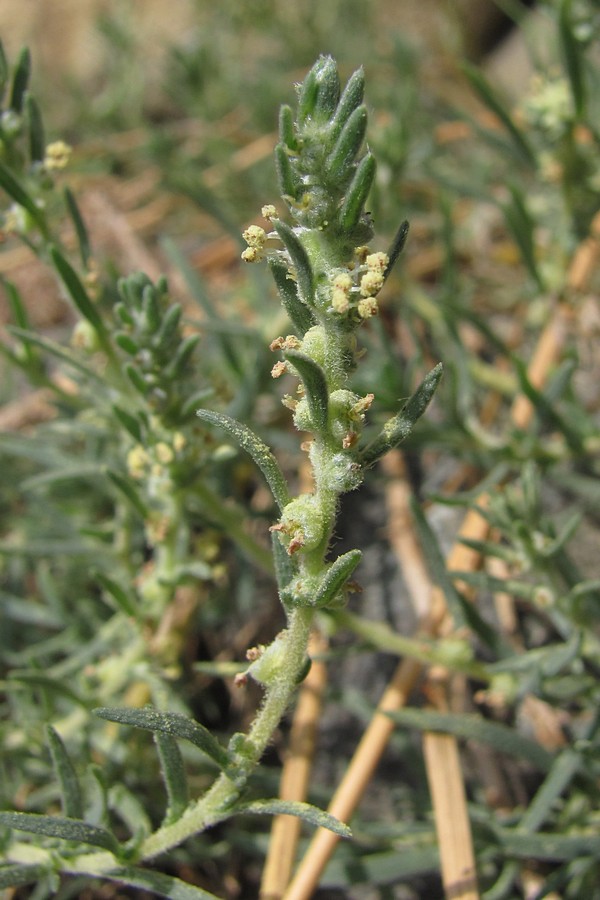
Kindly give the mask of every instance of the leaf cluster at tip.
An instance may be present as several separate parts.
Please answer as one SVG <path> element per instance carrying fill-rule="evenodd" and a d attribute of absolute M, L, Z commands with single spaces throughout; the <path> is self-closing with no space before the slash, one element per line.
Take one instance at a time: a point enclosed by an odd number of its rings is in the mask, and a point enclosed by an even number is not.
<path fill-rule="evenodd" d="M 367 109 L 363 103 L 364 75 L 362 68 L 353 73 L 342 92 L 335 61 L 330 56 L 323 56 L 315 63 L 298 89 L 298 100 L 296 116 L 289 105 L 281 108 L 279 120 L 279 140 L 275 153 L 276 163 L 281 192 L 298 224 L 311 228 L 322 228 L 359 244 L 371 237 L 370 227 L 363 216 L 365 202 L 375 176 L 375 162 L 371 153 L 362 151 L 367 125 Z"/>

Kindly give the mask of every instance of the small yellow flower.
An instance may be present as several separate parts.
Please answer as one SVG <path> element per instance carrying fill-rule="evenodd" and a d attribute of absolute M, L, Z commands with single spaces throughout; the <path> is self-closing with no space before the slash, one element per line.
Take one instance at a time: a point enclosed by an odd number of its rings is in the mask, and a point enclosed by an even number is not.
<path fill-rule="evenodd" d="M 164 442 L 158 442 L 155 447 L 155 454 L 158 461 L 166 466 L 173 461 L 174 455 L 173 449 L 169 445 Z"/>
<path fill-rule="evenodd" d="M 368 268 L 373 271 L 384 272 L 389 263 L 389 256 L 385 253 L 381 251 L 374 253 L 367 256 L 365 262 Z"/>
<path fill-rule="evenodd" d="M 360 286 L 360 290 L 363 297 L 371 297 L 377 294 L 383 285 L 384 281 L 383 274 L 382 272 L 370 269 L 361 279 Z"/>
<path fill-rule="evenodd" d="M 180 432 L 176 432 L 173 437 L 173 448 L 177 454 L 178 453 L 181 452 L 186 445 L 187 441 L 186 437 Z"/>
<path fill-rule="evenodd" d="M 69 162 L 72 151 L 71 147 L 63 141 L 59 140 L 48 144 L 45 151 L 44 164 L 45 168 L 49 170 L 60 170 L 65 168 Z"/>
<path fill-rule="evenodd" d="M 145 469 L 149 462 L 149 458 L 145 449 L 141 445 L 137 445 L 129 451 L 127 458 L 127 468 L 130 475 L 136 479 L 141 479 L 144 475 Z"/>
<path fill-rule="evenodd" d="M 270 220 L 277 217 L 277 210 L 275 206 L 271 204 L 269 204 L 262 207 L 261 212 L 262 215 L 265 219 Z"/>
<path fill-rule="evenodd" d="M 367 297 L 360 300 L 357 306 L 358 313 L 361 318 L 366 319 L 374 316 L 378 314 L 378 304 L 374 297 Z"/>
<path fill-rule="evenodd" d="M 241 234 L 250 247 L 255 247 L 260 249 L 264 246 L 266 239 L 266 232 L 262 227 L 255 225 L 251 225 Z"/>
<path fill-rule="evenodd" d="M 248 247 L 242 252 L 241 257 L 244 262 L 252 263 L 260 261 L 263 257 L 262 253 L 255 247 Z"/>

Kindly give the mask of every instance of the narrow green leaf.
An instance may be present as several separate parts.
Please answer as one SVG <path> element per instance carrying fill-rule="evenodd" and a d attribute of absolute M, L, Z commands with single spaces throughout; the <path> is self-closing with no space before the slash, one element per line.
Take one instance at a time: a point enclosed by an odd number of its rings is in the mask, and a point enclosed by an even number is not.
<path fill-rule="evenodd" d="M 29 82 L 31 71 L 31 58 L 29 49 L 25 47 L 21 50 L 14 73 L 10 99 L 10 108 L 20 114 L 23 110 L 25 95 Z"/>
<path fill-rule="evenodd" d="M 356 108 L 360 106 L 363 100 L 365 82 L 364 71 L 362 67 L 352 74 L 345 87 L 330 125 L 329 132 L 331 140 L 336 140 L 347 121 Z"/>
<path fill-rule="evenodd" d="M 47 725 L 46 732 L 53 764 L 54 771 L 60 786 L 61 794 L 62 811 L 64 816 L 73 819 L 83 819 L 83 805 L 81 791 L 77 775 L 60 736 L 51 725 Z"/>
<path fill-rule="evenodd" d="M 300 300 L 309 307 L 314 307 L 314 278 L 311 265 L 307 253 L 295 231 L 284 222 L 278 219 L 273 219 L 272 224 L 282 241 L 290 257 L 291 262 L 294 267 L 299 296 Z"/>
<path fill-rule="evenodd" d="M 483 102 L 497 117 L 503 125 L 511 138 L 516 149 L 522 160 L 533 168 L 537 167 L 537 160 L 528 140 L 523 132 L 519 129 L 514 120 L 498 96 L 480 70 L 469 64 L 463 62 L 463 69 L 472 86 Z"/>
<path fill-rule="evenodd" d="M 177 333 L 180 324 L 182 313 L 182 306 L 178 303 L 174 303 L 169 307 L 164 315 L 159 329 L 153 339 L 153 345 L 158 350 L 169 348 L 169 344 Z"/>
<path fill-rule="evenodd" d="M 9 66 L 5 51 L 2 42 L 0 42 L 0 100 L 2 100 L 10 73 Z"/>
<path fill-rule="evenodd" d="M 9 673 L 8 678 L 11 682 L 18 683 L 25 685 L 28 689 L 37 688 L 47 691 L 51 694 L 66 697 L 74 703 L 87 709 L 87 704 L 83 698 L 68 684 L 64 681 L 40 671 L 30 670 L 22 671 L 14 670 Z"/>
<path fill-rule="evenodd" d="M 280 540 L 277 534 L 271 532 L 271 541 L 275 574 L 279 592 L 283 602 L 285 603 L 285 590 L 287 586 L 297 573 L 297 567 L 292 557 L 290 557 Z"/>
<path fill-rule="evenodd" d="M 106 387 L 104 378 L 98 373 L 80 361 L 76 355 L 61 345 L 48 338 L 30 331 L 10 326 L 7 330 L 13 335 L 25 343 L 36 346 L 85 375 L 90 380 L 95 382 L 99 385 Z"/>
<path fill-rule="evenodd" d="M 170 733 L 155 731 L 153 736 L 156 744 L 161 766 L 162 775 L 168 798 L 168 805 L 163 824 L 171 823 L 179 818 L 187 806 L 189 801 L 188 785 L 182 756 L 175 737 Z"/>
<path fill-rule="evenodd" d="M 120 423 L 133 438 L 138 443 L 142 443 L 142 427 L 139 419 L 134 415 L 123 409 L 115 404 L 112 408 L 113 413 Z"/>
<path fill-rule="evenodd" d="M 139 618 L 140 613 L 136 603 L 124 589 L 114 580 L 101 572 L 96 572 L 94 577 L 105 591 L 112 597 L 118 609 L 122 611 L 126 615 L 135 619 Z"/>
<path fill-rule="evenodd" d="M 329 567 L 317 590 L 312 602 L 315 607 L 324 608 L 335 602 L 340 592 L 348 581 L 361 560 L 362 554 L 360 550 L 356 549 L 339 556 Z"/>
<path fill-rule="evenodd" d="M 46 226 L 43 214 L 35 202 L 26 189 L 7 167 L 0 160 L 0 186 L 13 200 L 27 211 L 40 229 L 45 235 L 47 232 Z"/>
<path fill-rule="evenodd" d="M 474 740 L 491 745 L 497 752 L 527 760 L 541 771 L 549 771 L 554 757 L 536 742 L 526 737 L 515 729 L 497 722 L 491 721 L 475 714 L 448 714 L 430 710 L 407 708 L 387 713 L 386 714 L 401 726 L 422 730 L 450 734 L 466 740 Z"/>
<path fill-rule="evenodd" d="M 123 370 L 128 379 L 141 396 L 145 398 L 148 394 L 150 390 L 150 384 L 145 379 L 143 375 L 134 363 L 130 362 L 126 362 L 123 366 Z"/>
<path fill-rule="evenodd" d="M 164 712 L 150 708 L 135 708 L 104 707 L 93 710 L 94 714 L 101 718 L 121 724 L 144 729 L 154 732 L 163 732 L 189 741 L 199 748 L 219 766 L 222 770 L 226 770 L 230 765 L 230 759 L 227 752 L 208 729 L 195 721 L 183 715 L 176 713 Z"/>
<path fill-rule="evenodd" d="M 400 225 L 396 234 L 389 248 L 387 253 L 389 261 L 384 274 L 386 281 L 391 273 L 405 245 L 408 236 L 409 228 L 409 222 L 405 219 Z"/>
<path fill-rule="evenodd" d="M 87 268 L 89 264 L 91 253 L 91 248 L 87 229 L 77 203 L 73 194 L 68 187 L 64 188 L 64 196 L 67 210 L 74 226 L 80 255 L 83 266 Z"/>
<path fill-rule="evenodd" d="M 499 840 L 505 854 L 522 859 L 532 859 L 552 861 L 567 861 L 589 856 L 597 859 L 600 854 L 600 835 L 592 834 L 577 834 L 562 835 L 555 833 L 547 833 L 527 834 L 517 829 L 494 829 L 495 835 Z"/>
<path fill-rule="evenodd" d="M 368 119 L 366 106 L 360 105 L 351 115 L 345 123 L 331 152 L 326 160 L 327 177 L 339 184 L 344 182 L 349 175 L 355 160 L 360 151 L 366 132 Z"/>
<path fill-rule="evenodd" d="M 30 157 L 32 162 L 40 162 L 44 160 L 46 146 L 42 116 L 38 105 L 34 98 L 31 94 L 27 93 L 26 98 L 26 104 L 29 132 L 29 139 Z"/>
<path fill-rule="evenodd" d="M 95 872 L 90 869 L 86 869 L 86 873 L 100 877 L 107 880 L 132 887 L 150 891 L 169 900 L 220 900 L 217 896 L 198 887 L 188 884 L 173 876 L 167 875 L 148 869 L 140 869 L 132 867 L 124 867 L 107 873 L 103 871 Z"/>
<path fill-rule="evenodd" d="M 190 360 L 201 339 L 200 334 L 192 334 L 184 338 L 177 349 L 172 359 L 164 369 L 164 375 L 167 380 L 175 380 L 183 375 Z"/>
<path fill-rule="evenodd" d="M 376 160 L 369 151 L 363 158 L 358 165 L 355 172 L 338 215 L 340 227 L 346 233 L 351 234 L 358 225 L 364 210 L 364 206 L 374 181 L 376 169 Z"/>
<path fill-rule="evenodd" d="M 115 332 L 114 337 L 115 343 L 125 352 L 132 356 L 134 356 L 140 352 L 140 348 L 137 342 L 128 334 L 124 332 Z"/>
<path fill-rule="evenodd" d="M 17 886 L 23 884 L 28 884 L 40 881 L 46 876 L 52 873 L 52 869 L 46 866 L 34 864 L 32 865 L 23 864 L 23 865 L 16 864 L 14 865 L 0 865 L 0 888 L 4 889 Z"/>
<path fill-rule="evenodd" d="M 283 353 L 284 358 L 292 364 L 299 374 L 304 386 L 311 418 L 315 431 L 325 434 L 328 427 L 328 388 L 325 373 L 319 364 L 306 354 L 296 350 L 288 350 Z"/>
<path fill-rule="evenodd" d="M 312 116 L 317 124 L 325 124 L 334 114 L 340 98 L 340 82 L 336 64 L 331 56 L 324 57 L 317 78 L 318 86 Z"/>
<path fill-rule="evenodd" d="M 280 142 L 286 146 L 290 151 L 297 151 L 298 145 L 294 125 L 293 111 L 289 105 L 285 104 L 280 107 L 279 116 L 279 132 Z"/>
<path fill-rule="evenodd" d="M 368 467 L 372 465 L 381 457 L 390 450 L 396 447 L 408 437 L 418 419 L 422 416 L 431 400 L 443 374 L 443 368 L 441 362 L 429 372 L 400 412 L 386 423 L 378 437 L 359 453 L 359 460 L 362 466 Z"/>
<path fill-rule="evenodd" d="M 351 829 L 347 825 L 328 813 L 310 804 L 304 802 L 273 799 L 241 804 L 236 806 L 236 813 L 267 815 L 293 815 L 318 827 L 326 828 L 341 837 L 348 838 L 352 836 Z"/>
<path fill-rule="evenodd" d="M 269 486 L 277 504 L 282 511 L 289 501 L 289 493 L 284 476 L 273 454 L 264 442 L 248 428 L 235 420 L 223 414 L 203 409 L 199 409 L 196 414 L 203 420 L 226 431 L 253 459 L 262 472 Z"/>
<path fill-rule="evenodd" d="M 275 165 L 279 184 L 280 195 L 289 203 L 297 202 L 302 188 L 301 182 L 295 170 L 287 149 L 283 143 L 278 143 L 274 150 Z"/>
<path fill-rule="evenodd" d="M 0 813 L 0 824 L 13 829 L 60 839 L 72 841 L 102 848 L 116 854 L 119 850 L 119 845 L 115 837 L 108 830 L 77 820 L 64 817 L 42 815 L 31 813 L 6 811 Z"/>
<path fill-rule="evenodd" d="M 572 0 L 562 0 L 559 10 L 558 29 L 562 53 L 568 78 L 575 111 L 577 119 L 581 120 L 585 113 L 587 93 L 584 77 L 583 59 L 584 55 L 583 48 L 574 35 L 572 19 Z"/>
<path fill-rule="evenodd" d="M 104 326 L 99 311 L 88 295 L 82 282 L 78 275 L 71 265 L 56 247 L 51 247 L 50 254 L 52 261 L 78 311 L 96 330 L 100 334 L 104 334 Z"/>
<path fill-rule="evenodd" d="M 289 274 L 288 266 L 279 257 L 269 256 L 268 262 L 282 303 L 297 333 L 301 338 L 316 322 L 310 309 L 300 298 L 296 281 Z"/>
<path fill-rule="evenodd" d="M 106 469 L 107 476 L 112 482 L 121 492 L 127 499 L 142 518 L 147 519 L 149 515 L 149 511 L 132 482 L 125 476 L 111 469 Z"/>
<path fill-rule="evenodd" d="M 544 781 L 535 794 L 529 805 L 523 814 L 518 827 L 520 831 L 529 832 L 538 830 L 546 820 L 552 817 L 556 809 L 557 802 L 568 788 L 574 778 L 584 765 L 581 754 L 567 748 L 559 754 L 552 764 Z"/>
<path fill-rule="evenodd" d="M 545 290 L 545 286 L 538 267 L 536 256 L 534 235 L 535 223 L 526 205 L 522 192 L 513 185 L 509 186 L 511 201 L 501 206 L 508 227 L 512 234 L 521 254 L 524 263 L 540 290 Z"/>

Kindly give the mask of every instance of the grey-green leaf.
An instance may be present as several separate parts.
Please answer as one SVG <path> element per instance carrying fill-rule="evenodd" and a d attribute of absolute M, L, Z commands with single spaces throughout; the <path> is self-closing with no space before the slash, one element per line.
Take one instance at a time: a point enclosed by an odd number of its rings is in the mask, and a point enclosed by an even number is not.
<path fill-rule="evenodd" d="M 366 133 L 368 117 L 365 105 L 360 105 L 350 116 L 345 123 L 329 156 L 326 163 L 328 178 L 339 183 L 348 177 L 355 159 L 359 152 Z"/>
<path fill-rule="evenodd" d="M 17 864 L 13 865 L 0 866 L 0 889 L 8 888 L 23 884 L 28 884 L 40 881 L 45 876 L 49 874 L 48 868 L 42 865 L 22 865 Z"/>
<path fill-rule="evenodd" d="M 80 278 L 71 265 L 56 247 L 51 247 L 50 252 L 51 259 L 73 302 L 80 313 L 101 335 L 104 331 L 102 320 L 99 312 L 88 295 Z"/>
<path fill-rule="evenodd" d="M 0 812 L 0 824 L 13 829 L 79 843 L 102 848 L 113 853 L 118 853 L 119 845 L 115 837 L 108 830 L 77 820 L 64 817 L 39 815 L 34 813 L 18 812 Z"/>
<path fill-rule="evenodd" d="M 306 251 L 294 230 L 284 222 L 273 218 L 272 223 L 288 252 L 291 262 L 294 267 L 298 290 L 298 294 L 301 301 L 310 307 L 314 307 L 314 278 L 311 265 Z"/>
<path fill-rule="evenodd" d="M 94 710 L 95 715 L 107 720 L 156 732 L 163 732 L 189 741 L 199 748 L 223 770 L 227 769 L 231 763 L 227 752 L 208 729 L 195 721 L 181 714 L 161 711 L 150 708 L 101 707 Z"/>
<path fill-rule="evenodd" d="M 169 900 L 220 900 L 217 896 L 193 885 L 188 884 L 173 876 L 168 875 L 149 869 L 140 869 L 133 867 L 124 867 L 108 873 L 102 872 L 90 872 L 113 882 L 150 891 Z"/>
<path fill-rule="evenodd" d="M 46 731 L 55 774 L 60 785 L 62 809 L 64 815 L 69 818 L 78 819 L 83 819 L 83 802 L 79 782 L 75 770 L 60 736 L 52 726 L 48 724 Z"/>
<path fill-rule="evenodd" d="M 362 67 L 355 71 L 348 81 L 340 99 L 330 126 L 330 136 L 332 140 L 336 139 L 347 121 L 356 108 L 360 106 L 363 101 L 365 81 L 363 68 Z"/>
<path fill-rule="evenodd" d="M 168 798 L 168 805 L 164 821 L 165 825 L 179 818 L 187 806 L 189 798 L 187 780 L 182 756 L 175 737 L 171 734 L 163 731 L 154 731 L 154 737 L 160 761 L 162 775 Z"/>
<path fill-rule="evenodd" d="M 344 232 L 351 234 L 358 224 L 362 215 L 364 206 L 374 180 L 376 169 L 375 159 L 371 153 L 367 153 L 360 162 L 356 169 L 338 216 L 340 226 Z"/>
<path fill-rule="evenodd" d="M 282 472 L 274 456 L 266 444 L 246 426 L 223 414 L 203 409 L 199 409 L 196 414 L 203 420 L 224 430 L 235 439 L 238 444 L 251 456 L 262 472 L 273 494 L 275 500 L 281 511 L 289 501 L 289 492 Z"/>
<path fill-rule="evenodd" d="M 236 806 L 236 813 L 244 813 L 274 815 L 293 815 L 316 826 L 325 828 L 344 838 L 348 838 L 352 836 L 351 830 L 347 825 L 328 813 L 308 803 L 296 801 L 286 801 L 274 799 L 253 802 Z"/>
<path fill-rule="evenodd" d="M 311 417 L 315 431 L 325 434 L 328 426 L 328 390 L 326 376 L 320 365 L 307 355 L 298 350 L 289 350 L 284 352 L 284 358 L 290 362 L 297 370 L 302 380 L 304 386 Z"/>
<path fill-rule="evenodd" d="M 362 554 L 360 550 L 355 549 L 339 556 L 331 565 L 323 578 L 313 599 L 313 605 L 320 608 L 325 607 L 334 602 L 361 560 Z"/>
<path fill-rule="evenodd" d="M 21 113 L 23 109 L 25 94 L 27 90 L 31 72 L 31 57 L 28 48 L 23 48 L 20 53 L 14 73 L 10 101 L 10 108 L 16 112 Z"/>
<path fill-rule="evenodd" d="M 366 467 L 373 465 L 379 458 L 405 440 L 411 432 L 416 422 L 423 414 L 432 398 L 444 371 L 441 363 L 428 373 L 415 392 L 400 412 L 386 423 L 378 437 L 359 454 L 359 462 Z"/>
<path fill-rule="evenodd" d="M 279 257 L 270 256 L 267 261 L 276 284 L 281 302 L 297 332 L 302 337 L 314 325 L 316 321 L 310 309 L 300 298 L 296 281 L 291 278 L 286 264 Z"/>

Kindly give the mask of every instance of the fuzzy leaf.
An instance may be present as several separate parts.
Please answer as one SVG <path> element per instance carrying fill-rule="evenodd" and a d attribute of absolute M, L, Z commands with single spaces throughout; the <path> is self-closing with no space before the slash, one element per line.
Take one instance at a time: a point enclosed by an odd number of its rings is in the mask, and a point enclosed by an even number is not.
<path fill-rule="evenodd" d="M 328 426 L 328 390 L 326 376 L 320 365 L 307 355 L 298 350 L 288 350 L 283 353 L 284 358 L 290 362 L 297 370 L 304 385 L 312 422 L 316 431 L 324 434 Z"/>
<path fill-rule="evenodd" d="M 227 769 L 230 765 L 230 759 L 227 752 L 207 728 L 182 714 L 165 712 L 150 708 L 101 707 L 94 710 L 95 715 L 101 718 L 121 724 L 144 729 L 154 732 L 163 732 L 189 741 L 199 748 L 223 770 Z"/>
<path fill-rule="evenodd" d="M 91 368 L 82 363 L 71 351 L 54 341 L 30 331 L 27 331 L 21 328 L 11 327 L 7 331 L 25 343 L 28 343 L 38 347 L 85 375 L 89 379 L 97 383 L 95 390 L 99 384 L 105 386 L 105 381 L 101 376 Z"/>
<path fill-rule="evenodd" d="M 56 247 L 52 247 L 49 252 L 54 265 L 76 307 L 82 316 L 95 328 L 98 333 L 102 334 L 104 329 L 100 313 L 88 295 L 82 282 L 78 275 L 71 265 Z"/>
<path fill-rule="evenodd" d="M 266 444 L 248 428 L 235 420 L 223 414 L 200 408 L 196 413 L 201 419 L 226 431 L 253 459 L 262 472 L 281 511 L 289 501 L 289 492 L 282 472 L 274 456 Z"/>
<path fill-rule="evenodd" d="M 289 150 L 296 151 L 298 148 L 294 125 L 293 111 L 289 105 L 285 104 L 280 107 L 279 116 L 279 132 L 280 142 L 286 146 Z"/>
<path fill-rule="evenodd" d="M 391 273 L 405 245 L 409 230 L 409 222 L 405 219 L 401 224 L 389 248 L 387 253 L 389 261 L 384 274 L 386 281 Z"/>
<path fill-rule="evenodd" d="M 134 600 L 128 594 L 118 583 L 101 572 L 96 572 L 94 578 L 113 599 L 117 608 L 122 611 L 126 615 L 135 619 L 139 618 L 139 611 Z"/>
<path fill-rule="evenodd" d="M 340 97 L 340 83 L 336 65 L 332 57 L 328 56 L 322 58 L 317 78 L 318 86 L 312 116 L 317 124 L 324 124 L 331 118 L 335 111 Z"/>
<path fill-rule="evenodd" d="M 331 564 L 322 580 L 311 604 L 318 608 L 326 607 L 334 601 L 362 559 L 362 551 L 355 549 L 340 556 Z"/>
<path fill-rule="evenodd" d="M 271 532 L 271 539 L 275 574 L 279 592 L 282 597 L 282 601 L 285 602 L 285 588 L 295 576 L 297 573 L 297 565 L 292 557 L 286 551 L 277 534 Z"/>
<path fill-rule="evenodd" d="M 274 152 L 276 171 L 279 183 L 280 195 L 287 201 L 297 201 L 302 185 L 295 171 L 286 147 L 283 143 L 278 143 L 275 148 Z"/>
<path fill-rule="evenodd" d="M 352 233 L 359 223 L 368 196 L 375 177 L 376 165 L 375 159 L 371 153 L 367 153 L 359 163 L 347 191 L 339 213 L 339 223 L 342 230 L 347 233 Z"/>
<path fill-rule="evenodd" d="M 166 875 L 150 869 L 140 869 L 133 867 L 124 867 L 111 872 L 88 873 L 117 883 L 150 891 L 169 900 L 220 900 L 217 896 L 197 887 L 182 881 L 174 876 Z"/>
<path fill-rule="evenodd" d="M 299 299 L 309 307 L 314 307 L 314 279 L 311 265 L 306 251 L 294 230 L 284 222 L 273 218 L 272 223 L 287 250 L 295 270 Z"/>
<path fill-rule="evenodd" d="M 310 804 L 303 802 L 274 799 L 253 802 L 236 806 L 236 813 L 267 815 L 293 815 L 316 826 L 325 828 L 342 837 L 347 838 L 352 836 L 351 830 L 347 825 L 328 813 Z"/>
<path fill-rule="evenodd" d="M 80 255 L 83 265 L 87 268 L 91 254 L 91 249 L 87 229 L 74 196 L 67 186 L 64 191 L 65 202 L 67 209 L 75 230 Z"/>
<path fill-rule="evenodd" d="M 187 781 L 182 756 L 175 738 L 171 733 L 155 731 L 153 736 L 156 744 L 161 766 L 162 775 L 168 798 L 168 806 L 163 824 L 172 822 L 179 818 L 187 806 L 189 798 Z"/>
<path fill-rule="evenodd" d="M 316 321 L 310 309 L 300 298 L 296 281 L 290 277 L 287 265 L 279 258 L 273 256 L 268 258 L 268 263 L 278 291 L 280 299 L 300 338 L 314 325 Z"/>
<path fill-rule="evenodd" d="M 333 149 L 326 160 L 327 177 L 338 183 L 343 183 L 350 173 L 353 164 L 359 152 L 366 133 L 368 116 L 366 107 L 361 104 L 351 115 L 345 123 Z"/>
<path fill-rule="evenodd" d="M 45 876 L 49 874 L 51 870 L 44 866 L 35 864 L 30 865 L 24 864 L 17 864 L 13 865 L 0 865 L 0 889 L 8 888 L 23 884 L 28 884 L 40 881 Z"/>
<path fill-rule="evenodd" d="M 13 829 L 79 843 L 102 848 L 113 853 L 118 853 L 119 845 L 115 837 L 107 830 L 78 820 L 64 817 L 42 815 L 31 813 L 6 811 L 0 813 L 0 824 Z"/>
<path fill-rule="evenodd" d="M 352 114 L 362 103 L 364 92 L 365 81 L 363 68 L 361 67 L 353 73 L 348 81 L 340 99 L 336 110 L 331 122 L 329 133 L 332 140 L 337 139 L 345 124 Z"/>
<path fill-rule="evenodd" d="M 139 418 L 115 404 L 112 408 L 113 413 L 120 423 L 138 444 L 142 442 L 142 428 Z"/>
<path fill-rule="evenodd" d="M 84 815 L 81 791 L 76 773 L 60 736 L 52 726 L 48 725 L 46 731 L 55 774 L 60 785 L 62 809 L 64 816 L 74 819 L 82 819 Z"/>
<path fill-rule="evenodd" d="M 442 364 L 440 363 L 428 373 L 415 392 L 398 414 L 387 422 L 378 437 L 359 454 L 359 462 L 366 467 L 373 465 L 378 459 L 390 450 L 396 447 L 409 436 L 416 422 L 424 413 L 441 379 L 443 372 Z"/>

